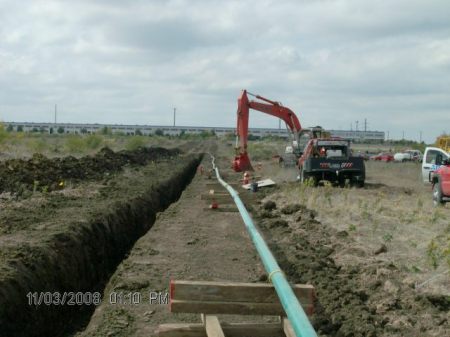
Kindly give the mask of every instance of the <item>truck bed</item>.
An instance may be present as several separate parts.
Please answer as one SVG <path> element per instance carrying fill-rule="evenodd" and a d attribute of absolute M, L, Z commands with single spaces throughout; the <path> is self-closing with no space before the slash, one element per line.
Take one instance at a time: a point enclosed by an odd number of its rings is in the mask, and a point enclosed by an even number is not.
<path fill-rule="evenodd" d="M 322 158 L 310 158 L 305 161 L 303 165 L 303 169 L 307 172 L 334 172 L 332 173 L 341 172 L 358 172 L 365 171 L 364 160 L 360 157 L 338 158 Z"/>

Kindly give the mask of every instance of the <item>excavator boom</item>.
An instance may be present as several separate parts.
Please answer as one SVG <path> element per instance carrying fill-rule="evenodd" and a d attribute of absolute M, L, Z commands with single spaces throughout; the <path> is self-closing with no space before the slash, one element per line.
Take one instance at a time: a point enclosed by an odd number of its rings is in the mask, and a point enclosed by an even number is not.
<path fill-rule="evenodd" d="M 278 102 L 273 101 L 258 95 L 254 95 L 244 90 L 243 90 L 238 98 L 237 121 L 236 155 L 233 162 L 233 169 L 237 172 L 252 170 L 251 163 L 247 151 L 248 128 L 249 118 L 249 111 L 252 109 L 277 117 L 283 120 L 289 128 L 293 135 L 294 139 L 298 141 L 299 134 L 301 130 L 301 125 L 296 115 L 288 108 L 284 107 Z M 250 100 L 248 98 L 248 94 L 266 103 Z"/>

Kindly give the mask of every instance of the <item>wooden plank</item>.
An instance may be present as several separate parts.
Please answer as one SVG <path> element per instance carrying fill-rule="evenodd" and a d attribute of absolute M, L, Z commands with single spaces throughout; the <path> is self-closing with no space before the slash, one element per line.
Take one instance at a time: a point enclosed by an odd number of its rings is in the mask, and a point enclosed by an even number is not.
<path fill-rule="evenodd" d="M 256 315 L 270 315 L 277 316 L 286 315 L 280 303 L 264 303 L 242 302 L 230 302 L 222 301 L 224 302 L 212 301 L 195 301 L 175 300 L 171 299 L 170 310 L 171 312 L 182 313 L 193 313 L 216 314 Z M 302 304 L 303 309 L 308 316 L 312 315 L 314 309 L 313 304 Z"/>
<path fill-rule="evenodd" d="M 276 184 L 273 180 L 269 179 L 265 179 L 263 180 L 257 181 L 258 187 L 259 188 L 261 187 L 272 186 Z M 248 190 L 251 188 L 251 184 L 245 184 L 247 185 L 242 185 L 241 187 Z"/>
<path fill-rule="evenodd" d="M 201 194 L 201 200 L 217 200 L 215 201 L 224 200 L 228 200 L 233 201 L 233 200 L 232 196 L 228 193 L 216 193 L 210 194 L 212 193 Z M 254 193 L 249 193 L 244 191 L 244 193 L 238 195 L 243 200 L 255 200 L 257 199 Z"/>
<path fill-rule="evenodd" d="M 161 337 L 207 337 L 205 329 L 203 324 L 199 323 L 190 324 L 184 323 L 177 323 L 175 324 L 161 324 L 156 331 L 156 334 Z"/>
<path fill-rule="evenodd" d="M 257 336 L 262 337 L 280 337 L 284 336 L 283 331 L 279 323 L 230 323 L 232 324 L 222 323 L 222 330 L 227 337 L 253 337 Z M 204 325 L 200 323 L 189 324 L 181 323 L 175 324 L 162 324 L 158 327 L 157 334 L 161 337 L 207 337 Z"/>
<path fill-rule="evenodd" d="M 241 302 L 264 303 L 280 303 L 273 285 L 269 283 L 253 283 L 231 282 L 197 281 L 171 280 L 171 298 L 175 300 L 181 300 L 228 302 Z M 301 304 L 314 304 L 314 287 L 311 285 L 297 284 L 292 286 L 293 290 Z"/>
<path fill-rule="evenodd" d="M 205 318 L 205 327 L 206 333 L 208 337 L 225 337 L 225 336 L 217 316 L 206 315 Z"/>
<path fill-rule="evenodd" d="M 213 189 L 219 191 L 227 190 L 218 182 L 214 182 L 216 183 L 207 183 L 206 186 L 209 189 Z M 236 189 L 240 188 L 240 185 L 236 183 L 228 183 L 233 189 Z"/>
<path fill-rule="evenodd" d="M 215 194 L 202 194 L 201 196 L 201 200 L 213 201 L 214 200 L 219 203 L 234 203 L 234 201 L 230 194 L 225 194 L 221 195 Z"/>
<path fill-rule="evenodd" d="M 220 207 L 219 205 L 219 208 L 213 209 L 209 207 L 203 209 L 204 211 L 219 212 L 238 212 L 238 209 L 235 207 Z"/>
<path fill-rule="evenodd" d="M 296 337 L 296 335 L 290 322 L 286 317 L 283 317 L 282 320 L 283 330 L 286 337 Z"/>
<path fill-rule="evenodd" d="M 226 191 L 222 192 L 217 192 L 214 190 L 210 190 L 209 193 L 205 194 L 202 194 L 201 197 L 202 200 L 209 200 L 210 198 L 219 197 L 227 196 L 231 198 L 231 195 L 227 192 Z M 213 193 L 210 192 L 213 191 Z"/>

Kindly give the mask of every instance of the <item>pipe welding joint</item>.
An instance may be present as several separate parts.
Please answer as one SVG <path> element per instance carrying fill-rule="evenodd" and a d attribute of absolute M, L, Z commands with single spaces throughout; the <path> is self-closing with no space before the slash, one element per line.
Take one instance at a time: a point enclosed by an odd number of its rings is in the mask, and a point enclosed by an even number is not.
<path fill-rule="evenodd" d="M 284 274 L 282 270 L 280 269 L 275 269 L 277 270 L 274 270 L 268 275 L 268 279 L 270 283 L 272 283 L 272 279 L 273 275 L 279 272 L 279 273 Z"/>

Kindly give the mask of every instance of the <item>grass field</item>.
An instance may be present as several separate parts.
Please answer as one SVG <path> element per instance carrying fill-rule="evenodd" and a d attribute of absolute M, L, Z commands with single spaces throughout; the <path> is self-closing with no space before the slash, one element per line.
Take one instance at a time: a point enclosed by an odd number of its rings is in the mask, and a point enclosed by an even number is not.
<path fill-rule="evenodd" d="M 174 147 L 191 142 L 196 142 L 215 137 L 209 134 L 188 135 L 184 135 L 177 137 L 154 135 L 149 136 L 112 134 L 109 132 L 102 132 L 95 134 L 58 134 L 13 132 L 7 132 L 2 124 L 0 124 L 0 159 L 21 158 L 29 158 L 35 153 L 43 154 L 48 157 L 59 157 L 69 155 L 79 157 L 84 155 L 93 154 L 103 147 L 108 147 L 115 151 L 124 150 L 134 150 L 141 146 L 153 146 Z"/>

